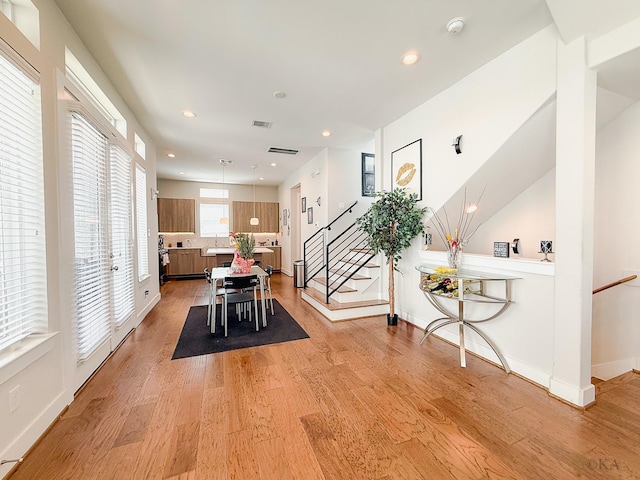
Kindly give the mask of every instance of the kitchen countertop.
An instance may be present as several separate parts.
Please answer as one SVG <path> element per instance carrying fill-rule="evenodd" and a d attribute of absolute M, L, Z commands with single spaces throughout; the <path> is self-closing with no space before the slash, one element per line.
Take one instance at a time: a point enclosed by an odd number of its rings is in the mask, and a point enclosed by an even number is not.
<path fill-rule="evenodd" d="M 228 254 L 233 254 L 236 249 L 229 247 L 227 248 L 207 248 L 206 251 L 203 248 L 203 256 L 210 256 Z M 258 254 L 267 253 L 274 253 L 270 248 L 262 247 L 255 247 L 254 252 Z"/>

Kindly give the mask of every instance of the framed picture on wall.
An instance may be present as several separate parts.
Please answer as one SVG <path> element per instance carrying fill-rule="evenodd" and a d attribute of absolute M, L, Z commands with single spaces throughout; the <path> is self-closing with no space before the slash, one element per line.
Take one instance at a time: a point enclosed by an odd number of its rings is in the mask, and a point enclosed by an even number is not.
<path fill-rule="evenodd" d="M 375 189 L 375 158 L 374 154 L 366 153 L 361 153 L 362 169 L 362 196 L 373 196 Z"/>
<path fill-rule="evenodd" d="M 418 195 L 417 200 L 422 200 L 422 140 L 419 139 L 396 150 L 391 153 L 391 168 L 392 190 L 399 188 L 406 188 L 408 194 L 416 193 Z"/>
<path fill-rule="evenodd" d="M 287 215 L 287 211 L 285 208 L 282 213 L 282 218 L 283 226 L 287 226 L 288 224 L 288 220 L 287 222 L 288 217 Z"/>
<path fill-rule="evenodd" d="M 308 224 L 312 224 L 313 222 L 313 209 L 314 208 L 311 207 L 307 208 L 307 222 Z"/>
<path fill-rule="evenodd" d="M 301 212 L 304 213 L 305 213 L 307 209 L 306 204 L 306 197 L 302 197 L 301 202 Z"/>

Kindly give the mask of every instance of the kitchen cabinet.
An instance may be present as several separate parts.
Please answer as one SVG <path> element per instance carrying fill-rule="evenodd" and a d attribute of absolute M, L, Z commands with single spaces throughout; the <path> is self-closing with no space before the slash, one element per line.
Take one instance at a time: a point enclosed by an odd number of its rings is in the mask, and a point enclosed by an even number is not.
<path fill-rule="evenodd" d="M 279 232 L 279 203 L 275 202 L 255 202 L 255 215 L 260 219 L 260 224 L 256 226 L 250 225 L 250 220 L 254 214 L 254 202 L 233 201 L 233 230 L 237 232 L 260 233 L 272 233 Z"/>
<path fill-rule="evenodd" d="M 195 233 L 195 199 L 157 198 L 158 220 L 158 229 L 159 233 L 167 233 L 184 232 Z"/>
<path fill-rule="evenodd" d="M 216 257 L 212 257 L 202 256 L 200 248 L 183 248 L 179 249 L 169 249 L 169 258 L 170 262 L 167 266 L 167 276 L 186 275 L 204 275 L 204 268 L 210 268 L 215 266 Z"/>
<path fill-rule="evenodd" d="M 271 246 L 266 247 L 274 251 L 271 253 L 262 253 L 262 262 L 261 267 L 265 267 L 267 265 L 271 265 L 274 271 L 281 271 L 281 247 Z"/>

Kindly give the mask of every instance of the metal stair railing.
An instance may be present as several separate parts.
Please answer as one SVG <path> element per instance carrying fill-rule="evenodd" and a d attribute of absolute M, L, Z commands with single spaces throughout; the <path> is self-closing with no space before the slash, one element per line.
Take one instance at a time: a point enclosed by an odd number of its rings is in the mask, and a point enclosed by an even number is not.
<path fill-rule="evenodd" d="M 354 221 L 333 238 L 329 238 L 340 220 L 347 214 L 352 212 L 352 208 L 356 205 L 357 201 L 351 205 L 340 215 L 325 227 L 317 232 L 304 242 L 304 260 L 305 270 L 304 287 L 308 286 L 309 281 L 324 273 L 325 277 L 325 303 L 329 303 L 329 298 L 351 278 L 367 264 L 374 256 L 370 250 L 366 233 L 359 229 Z"/>

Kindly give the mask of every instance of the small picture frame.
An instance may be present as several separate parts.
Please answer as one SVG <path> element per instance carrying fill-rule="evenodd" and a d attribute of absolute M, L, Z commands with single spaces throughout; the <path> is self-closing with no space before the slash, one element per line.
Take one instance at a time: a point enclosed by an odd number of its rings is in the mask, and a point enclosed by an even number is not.
<path fill-rule="evenodd" d="M 287 214 L 287 210 L 285 208 L 282 213 L 282 218 L 283 226 L 287 226 L 288 224 L 287 218 L 288 218 Z"/>
<path fill-rule="evenodd" d="M 314 208 L 311 207 L 307 208 L 307 222 L 308 224 L 312 224 L 313 222 L 313 209 Z"/>
<path fill-rule="evenodd" d="M 507 258 L 509 258 L 509 254 L 510 246 L 509 242 L 494 242 L 494 257 Z"/>
<path fill-rule="evenodd" d="M 304 213 L 307 211 L 306 201 L 306 197 L 302 197 L 301 202 L 301 212 Z"/>

